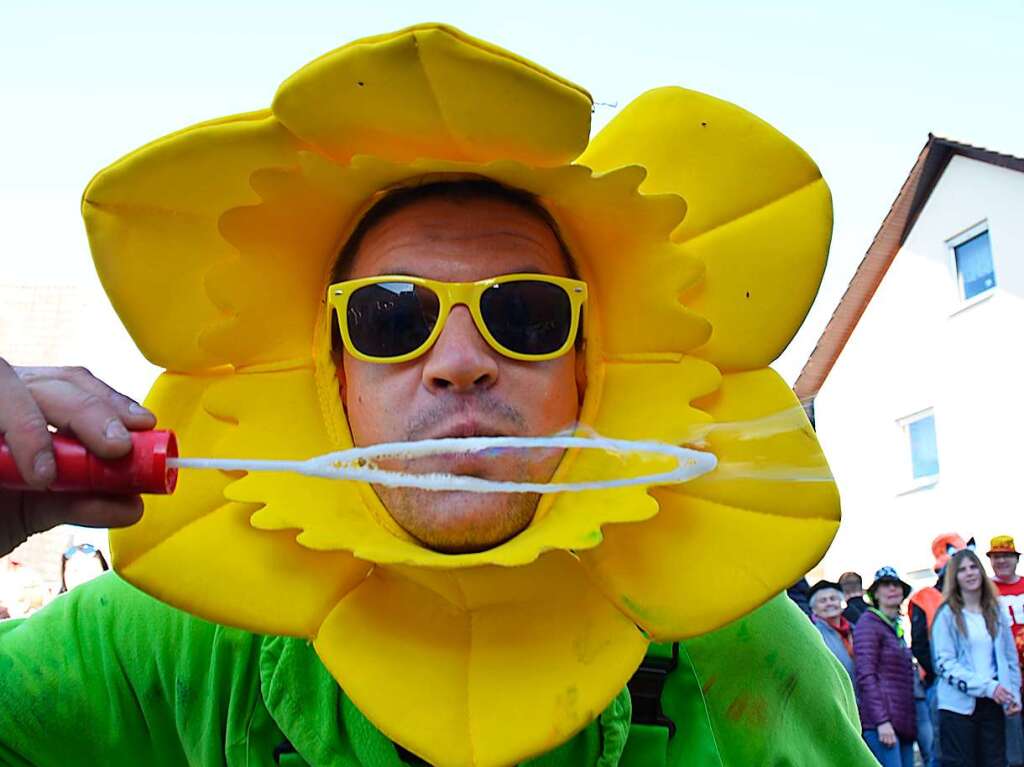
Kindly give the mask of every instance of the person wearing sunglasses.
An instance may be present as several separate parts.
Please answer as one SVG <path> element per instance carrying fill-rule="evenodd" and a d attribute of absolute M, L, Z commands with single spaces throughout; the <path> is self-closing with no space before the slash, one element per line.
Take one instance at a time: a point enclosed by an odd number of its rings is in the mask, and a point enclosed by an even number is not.
<path fill-rule="evenodd" d="M 442 25 L 425 25 L 355 43 L 317 60 L 283 85 L 272 110 L 207 123 L 155 142 L 98 175 L 83 198 L 97 268 L 140 348 L 167 368 L 147 400 L 190 455 L 308 456 L 347 446 L 447 437 L 555 435 L 580 426 L 607 435 L 683 444 L 706 426 L 800 410 L 789 387 L 766 367 L 791 336 L 814 295 L 828 242 L 831 204 L 817 168 L 788 139 L 737 107 L 681 89 L 655 90 L 637 122 L 608 141 L 649 156 L 580 156 L 589 139 L 590 97 L 577 87 L 518 57 Z M 61 598 L 34 620 L 0 628 L 0 763 L 246 764 L 643 766 L 794 764 L 868 765 L 848 676 L 780 591 L 816 562 L 835 533 L 839 504 L 831 481 L 800 487 L 798 503 L 775 483 L 732 483 L 546 496 L 414 490 L 286 476 L 185 473 L 174 496 L 139 499 L 59 498 L 51 493 L 0 496 L 0 548 L 37 529 L 70 519 L 124 527 L 111 533 L 115 570 Z M 71 429 L 102 457 L 125 455 L 129 430 L 153 428 L 155 416 L 80 369 L 15 369 L 0 363 L 0 422 L 20 467 L 42 491 L 54 477 L 45 424 Z M 636 469 L 620 456 L 510 450 L 380 461 L 382 468 L 543 483 L 559 475 L 602 479 Z M 795 436 L 712 434 L 707 439 L 726 458 L 823 465 L 812 429 L 800 419 Z M 40 671 L 59 668 L 60 695 L 36 701 Z M 706 235 L 718 259 L 681 244 Z M 146 285 L 168 293 L 159 315 Z M 786 171 L 750 174 L 742 165 Z"/>

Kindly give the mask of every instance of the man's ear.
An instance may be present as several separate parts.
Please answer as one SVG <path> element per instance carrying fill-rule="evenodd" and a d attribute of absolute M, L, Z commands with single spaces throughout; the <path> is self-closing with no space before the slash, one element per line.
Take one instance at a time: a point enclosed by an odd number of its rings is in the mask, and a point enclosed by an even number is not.
<path fill-rule="evenodd" d="M 578 405 L 582 408 L 587 385 L 586 356 L 586 346 L 584 341 L 575 352 L 575 376 L 578 395 Z"/>

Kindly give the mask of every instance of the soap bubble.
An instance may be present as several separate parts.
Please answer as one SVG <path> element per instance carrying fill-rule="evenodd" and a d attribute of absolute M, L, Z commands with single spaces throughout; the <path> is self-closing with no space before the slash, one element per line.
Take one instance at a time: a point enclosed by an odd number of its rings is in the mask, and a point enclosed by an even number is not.
<path fill-rule="evenodd" d="M 300 461 L 248 460 L 197 458 L 177 458 L 172 462 L 180 469 L 218 469 L 224 471 L 267 471 L 292 472 L 313 477 L 359 481 L 391 487 L 407 487 L 439 491 L 463 491 L 483 493 L 551 493 L 587 491 L 638 485 L 651 486 L 678 484 L 702 477 L 703 481 L 730 480 L 829 482 L 834 480 L 819 450 L 782 451 L 766 447 L 777 440 L 814 440 L 802 408 L 798 406 L 750 419 L 694 425 L 679 446 L 651 440 L 606 439 L 584 424 L 569 431 L 545 437 L 457 437 L 377 444 L 335 452 Z M 497 461 L 513 451 L 549 450 L 594 451 L 575 468 L 574 481 L 530 482 L 490 479 L 467 474 L 432 472 L 421 473 L 387 468 L 396 460 L 409 461 L 434 456 L 474 455 Z M 803 461 L 790 465 L 772 457 L 781 454 L 804 455 Z M 717 456 L 718 445 L 728 456 Z"/>
<path fill-rule="evenodd" d="M 638 485 L 658 485 L 680 483 L 714 470 L 716 459 L 711 453 L 658 442 L 608 439 L 603 437 L 561 434 L 548 437 L 463 437 L 377 444 L 330 453 L 303 461 L 287 461 L 183 458 L 171 459 L 175 467 L 181 469 L 216 469 L 224 471 L 282 471 L 323 478 L 362 481 L 380 485 L 442 491 L 454 490 L 483 493 L 540 493 L 575 492 Z M 652 471 L 644 474 L 569 482 L 536 483 L 486 479 L 467 475 L 436 473 L 419 474 L 381 468 L 378 463 L 381 459 L 414 459 L 428 456 L 462 454 L 498 454 L 510 450 L 551 449 L 594 450 L 619 459 L 633 455 L 657 459 Z"/>

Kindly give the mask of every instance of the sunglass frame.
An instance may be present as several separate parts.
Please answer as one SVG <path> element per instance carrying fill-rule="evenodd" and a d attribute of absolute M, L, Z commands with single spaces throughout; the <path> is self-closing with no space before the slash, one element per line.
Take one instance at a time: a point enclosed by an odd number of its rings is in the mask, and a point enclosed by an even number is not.
<path fill-rule="evenodd" d="M 409 275 L 389 274 L 348 280 L 330 285 L 327 291 L 327 299 L 333 311 L 346 351 L 356 359 L 372 363 L 395 364 L 414 360 L 430 349 L 442 332 L 452 308 L 462 304 L 468 308 L 478 331 L 490 347 L 504 356 L 518 361 L 544 361 L 557 358 L 565 354 L 573 347 L 578 332 L 582 308 L 588 297 L 587 284 L 581 280 L 544 274 L 526 273 L 514 273 L 472 282 L 447 282 Z M 415 349 L 405 354 L 383 357 L 368 355 L 356 348 L 351 339 L 347 321 L 348 302 L 351 296 L 362 287 L 389 282 L 405 282 L 431 290 L 439 299 L 438 318 L 427 339 Z M 506 348 L 495 338 L 487 326 L 480 309 L 481 299 L 486 290 L 496 285 L 520 281 L 541 282 L 558 286 L 564 290 L 569 299 L 571 315 L 569 331 L 565 341 L 559 349 L 545 354 L 526 354 Z"/>

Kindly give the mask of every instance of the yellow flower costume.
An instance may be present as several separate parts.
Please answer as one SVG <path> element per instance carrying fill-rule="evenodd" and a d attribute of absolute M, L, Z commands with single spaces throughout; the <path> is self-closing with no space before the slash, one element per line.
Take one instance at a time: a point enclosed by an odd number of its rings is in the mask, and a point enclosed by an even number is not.
<path fill-rule="evenodd" d="M 741 108 L 692 91 L 667 87 L 641 95 L 588 144 L 592 102 L 587 92 L 532 63 L 446 26 L 424 25 L 350 44 L 308 64 L 282 84 L 270 109 L 205 122 L 153 142 L 101 171 L 85 191 L 83 209 L 97 269 L 116 309 L 144 355 L 165 369 L 146 402 L 190 455 L 297 459 L 351 446 L 330 355 L 330 319 L 323 295 L 338 247 L 382 190 L 438 176 L 483 176 L 534 193 L 555 217 L 591 291 L 585 322 L 588 386 L 579 421 L 604 436 L 682 444 L 709 425 L 759 419 L 798 406 L 788 386 L 768 367 L 799 328 L 822 276 L 831 228 L 831 196 L 814 163 L 792 142 Z M 424 549 L 397 527 L 368 485 L 295 476 L 186 471 L 174 496 L 148 498 L 143 522 L 112 534 L 115 567 L 126 579 L 163 600 L 209 619 L 258 632 L 310 637 L 324 663 L 354 702 L 387 736 L 431 761 L 463 765 L 500 765 L 545 752 L 591 721 L 623 687 L 652 640 L 675 640 L 716 629 L 774 596 L 818 561 L 838 527 L 838 497 L 833 483 L 708 476 L 681 486 L 545 496 L 530 527 L 507 543 L 481 553 L 450 555 Z M 750 435 L 739 429 L 709 431 L 709 448 L 723 463 L 818 468 L 825 462 L 807 422 L 800 428 Z M 641 470 L 594 451 L 568 453 L 553 481 L 577 481 Z"/>

